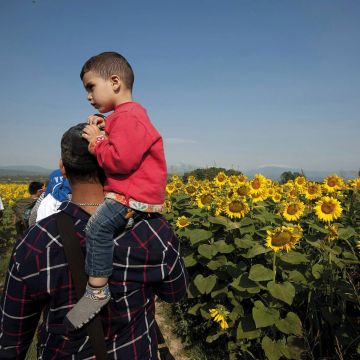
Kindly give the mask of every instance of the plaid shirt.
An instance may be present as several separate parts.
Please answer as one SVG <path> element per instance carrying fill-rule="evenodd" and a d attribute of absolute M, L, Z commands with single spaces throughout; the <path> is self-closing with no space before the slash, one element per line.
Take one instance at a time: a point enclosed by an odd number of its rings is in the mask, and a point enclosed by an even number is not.
<path fill-rule="evenodd" d="M 11 258 L 0 306 L 0 359 L 24 359 L 42 313 L 42 320 L 38 333 L 38 359 L 95 359 L 86 330 L 68 332 L 63 324 L 64 316 L 78 300 L 75 291 L 56 223 L 55 215 L 51 215 L 39 222 L 17 241 Z M 154 324 L 155 307 L 154 300 L 155 294 L 167 302 L 176 302 L 184 296 L 187 286 L 187 274 L 179 252 L 179 242 L 164 217 L 160 217 L 137 223 L 132 230 L 118 236 L 114 241 L 113 274 L 109 281 L 112 297 L 110 302 L 101 312 L 109 359 L 139 360 L 148 359 L 157 359 L 157 340 Z M 66 202 L 61 205 L 61 209 L 72 216 L 76 232 L 85 254 L 85 239 L 84 228 L 90 216 L 72 202 Z"/>

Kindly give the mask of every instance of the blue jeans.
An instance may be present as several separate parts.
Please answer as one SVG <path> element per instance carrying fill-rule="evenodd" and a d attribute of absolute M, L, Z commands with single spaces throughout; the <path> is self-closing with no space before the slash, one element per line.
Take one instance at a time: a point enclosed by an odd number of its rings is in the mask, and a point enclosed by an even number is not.
<path fill-rule="evenodd" d="M 125 228 L 127 221 L 124 217 L 128 211 L 128 207 L 112 199 L 106 198 L 103 204 L 100 205 L 96 211 L 90 218 L 86 228 L 86 248 L 85 271 L 89 276 L 98 277 L 108 277 L 112 274 L 113 266 L 113 241 L 114 235 Z"/>

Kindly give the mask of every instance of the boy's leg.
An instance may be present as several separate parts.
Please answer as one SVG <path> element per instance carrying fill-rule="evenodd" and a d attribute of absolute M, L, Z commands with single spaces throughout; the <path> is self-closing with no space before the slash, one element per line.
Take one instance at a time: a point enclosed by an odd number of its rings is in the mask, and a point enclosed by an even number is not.
<path fill-rule="evenodd" d="M 125 217 L 128 210 L 127 207 L 111 199 L 105 199 L 104 203 L 98 208 L 94 215 L 90 219 L 86 231 L 86 247 L 85 272 L 89 275 L 89 279 L 84 296 L 79 301 L 67 315 L 65 320 L 70 327 L 76 329 L 81 327 L 93 318 L 110 299 L 110 293 L 107 281 L 112 272 L 113 252 L 113 238 L 115 233 L 126 226 L 126 222 Z"/>

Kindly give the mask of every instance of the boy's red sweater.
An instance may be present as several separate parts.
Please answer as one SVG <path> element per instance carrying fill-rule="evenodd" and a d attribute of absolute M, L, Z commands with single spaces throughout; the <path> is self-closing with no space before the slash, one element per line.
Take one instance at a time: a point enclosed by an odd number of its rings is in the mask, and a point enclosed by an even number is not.
<path fill-rule="evenodd" d="M 99 164 L 104 170 L 106 177 L 106 181 L 104 187 L 104 191 L 119 193 L 125 195 L 126 199 L 131 198 L 138 201 L 149 204 L 163 204 L 165 199 L 165 192 L 167 173 L 162 137 L 152 124 L 145 109 L 139 104 L 135 102 L 128 102 L 118 105 L 114 112 L 106 118 L 105 132 L 106 136 L 103 140 L 98 141 L 95 147 L 95 153 Z"/>

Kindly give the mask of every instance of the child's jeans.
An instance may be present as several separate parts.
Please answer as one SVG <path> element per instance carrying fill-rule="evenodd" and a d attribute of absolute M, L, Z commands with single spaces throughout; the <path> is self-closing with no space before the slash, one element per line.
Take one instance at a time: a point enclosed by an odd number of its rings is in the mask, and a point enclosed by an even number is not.
<path fill-rule="evenodd" d="M 85 271 L 89 276 L 98 277 L 108 277 L 112 274 L 113 266 L 113 239 L 115 234 L 126 227 L 127 221 L 124 217 L 128 211 L 128 207 L 112 199 L 106 198 L 105 199 L 104 203 L 100 205 L 94 214 L 90 218 L 86 228 L 86 248 Z"/>

